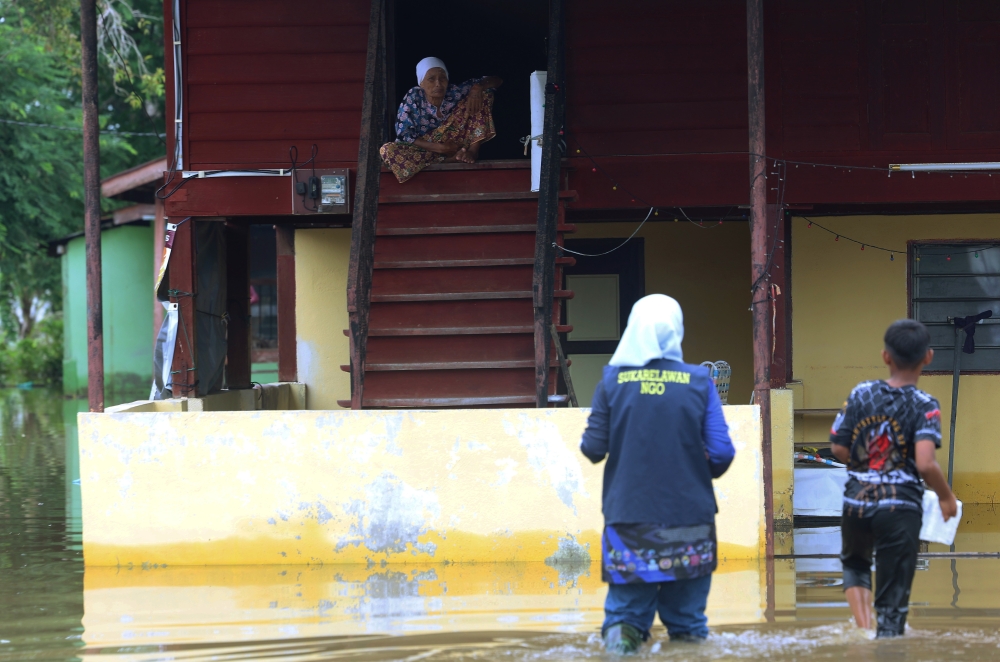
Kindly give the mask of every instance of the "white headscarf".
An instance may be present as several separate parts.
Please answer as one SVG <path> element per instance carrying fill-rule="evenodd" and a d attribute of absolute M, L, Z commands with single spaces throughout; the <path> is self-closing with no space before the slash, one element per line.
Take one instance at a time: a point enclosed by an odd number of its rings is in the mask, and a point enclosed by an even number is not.
<path fill-rule="evenodd" d="M 641 367 L 656 359 L 683 361 L 681 345 L 684 333 L 682 310 L 676 300 L 663 294 L 654 294 L 644 297 L 635 303 L 629 317 L 627 327 L 609 364 L 618 367 Z"/>
<path fill-rule="evenodd" d="M 416 70 L 418 85 L 421 84 L 427 72 L 433 68 L 440 68 L 444 70 L 447 76 L 449 71 L 443 61 L 435 57 L 428 57 L 421 60 L 416 66 Z"/>

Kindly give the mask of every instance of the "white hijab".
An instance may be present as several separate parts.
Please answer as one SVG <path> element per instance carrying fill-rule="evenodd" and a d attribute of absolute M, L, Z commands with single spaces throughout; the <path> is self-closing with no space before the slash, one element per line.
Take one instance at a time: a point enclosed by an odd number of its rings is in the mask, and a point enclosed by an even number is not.
<path fill-rule="evenodd" d="M 421 60 L 416 66 L 416 70 L 418 85 L 421 84 L 427 72 L 433 68 L 440 68 L 444 70 L 447 76 L 449 71 L 443 61 L 435 57 L 428 57 Z"/>
<path fill-rule="evenodd" d="M 618 367 L 641 367 L 656 359 L 683 361 L 681 345 L 684 336 L 683 316 L 680 306 L 673 298 L 662 294 L 653 294 L 644 297 L 635 303 L 629 317 L 627 327 L 609 364 Z"/>

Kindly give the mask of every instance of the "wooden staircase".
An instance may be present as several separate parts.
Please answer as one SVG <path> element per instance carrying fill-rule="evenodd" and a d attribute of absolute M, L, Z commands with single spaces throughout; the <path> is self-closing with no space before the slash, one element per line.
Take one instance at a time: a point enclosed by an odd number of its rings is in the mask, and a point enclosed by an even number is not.
<path fill-rule="evenodd" d="M 535 406 L 536 391 L 532 288 L 538 196 L 530 192 L 527 160 L 434 165 L 401 186 L 388 171 L 381 174 L 365 366 L 342 366 L 342 370 L 364 370 L 362 408 L 414 408 Z M 558 244 L 573 227 L 564 223 L 564 205 L 574 194 L 568 191 L 560 192 Z M 549 383 L 550 403 L 563 400 L 556 393 L 558 364 L 553 351 Z M 560 321 L 562 303 L 572 292 L 554 291 L 553 320 Z M 574 262 L 571 258 L 558 257 L 555 282 L 562 283 L 561 268 Z"/>

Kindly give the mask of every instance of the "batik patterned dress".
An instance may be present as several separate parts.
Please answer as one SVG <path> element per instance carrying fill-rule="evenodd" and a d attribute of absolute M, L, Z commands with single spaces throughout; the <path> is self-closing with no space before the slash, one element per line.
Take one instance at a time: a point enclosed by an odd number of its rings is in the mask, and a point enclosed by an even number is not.
<path fill-rule="evenodd" d="M 418 85 L 408 92 L 399 108 L 396 127 L 397 141 L 381 146 L 380 152 L 383 161 L 402 184 L 430 164 L 445 161 L 444 155 L 423 149 L 412 144 L 417 139 L 437 143 L 452 142 L 468 147 L 476 143 L 488 141 L 496 135 L 492 116 L 493 90 L 484 91 L 482 109 L 474 114 L 470 114 L 467 106 L 469 93 L 474 85 L 484 79 L 471 79 L 459 85 L 450 85 L 440 108 L 433 106 L 422 89 Z"/>

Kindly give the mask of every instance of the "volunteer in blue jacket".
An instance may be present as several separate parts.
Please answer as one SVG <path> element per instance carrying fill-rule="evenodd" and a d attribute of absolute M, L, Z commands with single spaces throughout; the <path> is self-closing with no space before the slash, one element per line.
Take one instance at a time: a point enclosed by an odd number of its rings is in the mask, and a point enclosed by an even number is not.
<path fill-rule="evenodd" d="M 647 638 L 657 610 L 672 640 L 699 641 L 709 636 L 705 611 L 712 573 L 717 567 L 715 516 L 717 508 L 711 481 L 726 472 L 735 454 L 714 384 L 707 368 L 682 363 L 683 316 L 679 304 L 667 295 L 655 294 L 640 299 L 632 309 L 625 332 L 596 389 L 591 412 L 580 449 L 595 464 L 606 457 L 603 490 L 604 533 L 602 543 L 602 579 L 609 584 L 602 633 L 607 651 L 622 653 L 635 652 Z"/>

